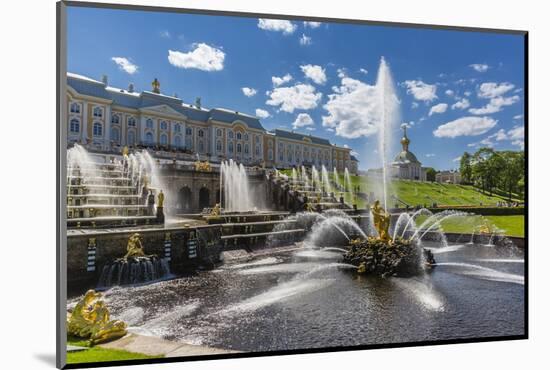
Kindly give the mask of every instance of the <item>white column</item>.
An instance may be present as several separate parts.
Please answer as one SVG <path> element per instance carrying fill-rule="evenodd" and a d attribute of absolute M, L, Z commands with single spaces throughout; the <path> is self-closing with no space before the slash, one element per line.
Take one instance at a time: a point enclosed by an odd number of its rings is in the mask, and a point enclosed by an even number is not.
<path fill-rule="evenodd" d="M 83 108 L 82 115 L 82 120 L 81 124 L 82 130 L 81 137 L 81 141 L 83 144 L 87 141 L 88 137 L 88 104 L 85 100 L 82 105 L 82 110 Z"/>

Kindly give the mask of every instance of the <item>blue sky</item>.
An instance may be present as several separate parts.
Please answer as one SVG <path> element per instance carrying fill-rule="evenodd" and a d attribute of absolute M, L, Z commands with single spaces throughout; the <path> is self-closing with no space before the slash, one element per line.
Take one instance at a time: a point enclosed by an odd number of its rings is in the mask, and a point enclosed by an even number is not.
<path fill-rule="evenodd" d="M 410 148 L 424 165 L 442 169 L 456 168 L 456 159 L 465 151 L 473 152 L 480 146 L 517 150 L 523 147 L 524 53 L 522 36 L 468 32 L 329 23 L 312 23 L 265 20 L 246 18 L 68 7 L 68 71 L 98 79 L 104 74 L 108 75 L 110 85 L 123 88 L 133 82 L 137 91 L 150 90 L 153 77 L 160 79 L 162 94 L 176 94 L 186 102 L 193 103 L 200 95 L 204 108 L 222 107 L 260 116 L 265 129 L 286 128 L 326 138 L 339 145 L 347 145 L 355 150 L 362 169 L 377 166 L 376 142 L 369 105 L 380 59 L 383 55 L 393 74 L 401 109 L 401 121 L 409 125 Z M 398 139 L 394 140 L 394 152 L 399 149 Z M 397 127 L 394 133 L 397 139 L 402 135 Z"/>

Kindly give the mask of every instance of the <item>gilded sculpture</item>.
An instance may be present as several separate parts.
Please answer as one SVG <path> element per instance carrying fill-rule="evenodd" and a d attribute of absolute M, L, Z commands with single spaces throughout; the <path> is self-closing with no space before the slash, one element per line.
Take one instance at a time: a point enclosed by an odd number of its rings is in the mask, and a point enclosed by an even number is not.
<path fill-rule="evenodd" d="M 145 255 L 142 243 L 141 236 L 139 233 L 133 233 L 135 234 L 131 235 L 128 241 L 127 246 L 127 252 L 124 258 L 144 257 Z"/>
<path fill-rule="evenodd" d="M 118 320 L 111 320 L 109 311 L 104 302 L 101 298 L 101 294 L 92 290 L 88 290 L 81 301 L 77 303 L 72 312 L 67 315 L 67 333 L 80 338 L 89 339 L 91 345 L 102 343 L 111 340 L 123 337 L 127 332 L 125 322 Z"/>
<path fill-rule="evenodd" d="M 162 190 L 160 190 L 159 194 L 157 196 L 158 201 L 157 206 L 158 207 L 163 207 L 164 199 L 165 198 L 164 194 Z"/>
<path fill-rule="evenodd" d="M 376 200 L 371 208 L 371 210 L 373 217 L 373 222 L 376 229 L 379 235 L 379 239 L 389 243 L 391 240 L 388 229 L 390 224 L 390 215 L 386 211 L 380 204 L 380 200 Z"/>
<path fill-rule="evenodd" d="M 221 208 L 219 203 L 215 203 L 217 204 L 212 209 L 210 213 L 210 216 L 220 216 L 221 212 Z"/>
<path fill-rule="evenodd" d="M 196 171 L 209 172 L 213 171 L 212 170 L 210 163 L 207 161 L 201 162 L 203 161 L 198 160 L 194 162 L 195 170 Z"/>

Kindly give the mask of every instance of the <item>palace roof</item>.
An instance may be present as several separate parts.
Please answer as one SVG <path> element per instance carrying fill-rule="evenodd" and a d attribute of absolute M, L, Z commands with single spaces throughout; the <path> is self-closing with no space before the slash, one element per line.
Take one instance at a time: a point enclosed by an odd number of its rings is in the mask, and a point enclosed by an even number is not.
<path fill-rule="evenodd" d="M 275 129 L 274 132 L 276 136 L 283 138 L 295 140 L 302 141 L 309 139 L 312 143 L 324 145 L 331 145 L 329 141 L 329 140 L 322 138 L 310 135 L 307 135 L 299 133 L 292 131 L 283 130 L 279 129 Z"/>

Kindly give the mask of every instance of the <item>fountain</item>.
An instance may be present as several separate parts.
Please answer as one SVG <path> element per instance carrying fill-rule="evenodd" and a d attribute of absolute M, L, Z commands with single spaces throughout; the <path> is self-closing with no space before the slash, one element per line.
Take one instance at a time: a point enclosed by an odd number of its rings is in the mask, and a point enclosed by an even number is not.
<path fill-rule="evenodd" d="M 229 162 L 223 161 L 220 168 L 221 173 L 220 178 L 220 191 L 222 195 L 221 203 L 225 205 L 222 210 L 226 213 L 247 212 L 255 210 L 253 202 L 251 198 L 251 190 L 249 185 L 248 176 L 245 167 L 241 164 L 237 164 L 234 160 L 229 160 Z"/>

